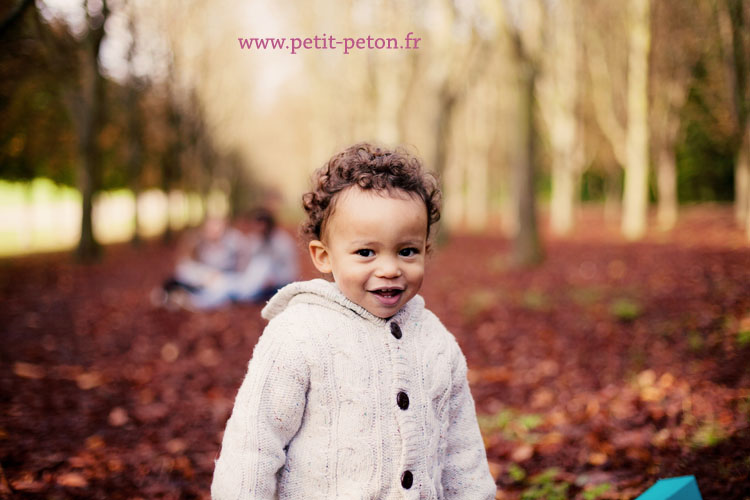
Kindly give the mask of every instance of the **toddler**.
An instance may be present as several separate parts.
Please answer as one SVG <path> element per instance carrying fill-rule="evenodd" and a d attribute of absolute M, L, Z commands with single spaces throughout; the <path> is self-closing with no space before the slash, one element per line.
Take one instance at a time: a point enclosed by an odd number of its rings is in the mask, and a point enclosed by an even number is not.
<path fill-rule="evenodd" d="M 497 489 L 490 475 L 467 380 L 465 359 L 455 340 L 417 294 L 422 283 L 431 227 L 439 218 L 440 193 L 434 178 L 423 171 L 419 160 L 400 150 L 390 151 L 359 143 L 338 154 L 313 175 L 313 190 L 302 197 L 307 215 L 303 228 L 312 261 L 319 272 L 332 275 L 333 283 L 320 279 L 294 283 L 281 289 L 261 312 L 269 322 L 254 351 L 227 425 L 213 478 L 212 495 L 214 499 L 339 499 L 344 500 L 435 499 L 491 500 Z"/>

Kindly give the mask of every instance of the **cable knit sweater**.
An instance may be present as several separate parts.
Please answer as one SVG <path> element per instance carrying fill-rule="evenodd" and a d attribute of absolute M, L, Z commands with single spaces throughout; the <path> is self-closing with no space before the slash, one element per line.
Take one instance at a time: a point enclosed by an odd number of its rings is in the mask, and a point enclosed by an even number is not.
<path fill-rule="evenodd" d="M 490 474 L 467 380 L 465 359 L 453 336 L 425 306 L 422 297 L 416 296 L 388 321 L 375 316 L 346 298 L 333 283 L 319 279 L 285 286 L 264 308 L 261 315 L 270 321 L 256 347 L 225 432 L 212 483 L 213 499 L 339 499 L 343 500 L 430 499 L 494 500 L 496 488 Z"/>

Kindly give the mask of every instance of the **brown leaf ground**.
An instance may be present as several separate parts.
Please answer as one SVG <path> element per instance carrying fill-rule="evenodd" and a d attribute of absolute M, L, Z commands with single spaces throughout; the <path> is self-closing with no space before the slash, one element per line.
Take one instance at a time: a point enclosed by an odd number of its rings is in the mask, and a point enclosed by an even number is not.
<path fill-rule="evenodd" d="M 468 358 L 472 385 L 499 498 L 634 498 L 658 478 L 694 473 L 705 499 L 750 499 L 750 247 L 733 224 L 729 208 L 703 207 L 687 209 L 673 234 L 652 233 L 640 243 L 627 243 L 593 211 L 584 213 L 578 234 L 568 238 L 545 238 L 547 259 L 538 269 L 519 271 L 506 268 L 507 241 L 497 235 L 453 236 L 434 251 L 423 292 L 428 304 L 456 335 Z M 87 267 L 74 265 L 66 255 L 34 256 L 0 262 L 0 322 L 3 342 L 0 358 L 0 498 L 206 498 L 224 425 L 253 347 L 263 327 L 259 306 L 238 305 L 222 311 L 194 313 L 153 308 L 147 294 L 171 271 L 173 248 L 152 244 L 138 250 L 124 246 L 109 248 L 104 261 Z M 305 277 L 315 276 L 306 263 Z"/>

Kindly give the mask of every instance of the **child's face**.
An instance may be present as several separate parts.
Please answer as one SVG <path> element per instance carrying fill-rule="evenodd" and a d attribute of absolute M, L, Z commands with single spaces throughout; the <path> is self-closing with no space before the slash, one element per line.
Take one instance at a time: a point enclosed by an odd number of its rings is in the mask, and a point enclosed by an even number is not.
<path fill-rule="evenodd" d="M 376 316 L 383 318 L 391 317 L 407 302 L 416 295 L 423 281 L 427 231 L 427 216 L 424 201 L 398 190 L 392 193 L 361 190 L 357 187 L 351 187 L 339 193 L 333 213 L 326 222 L 322 241 L 314 240 L 309 245 L 310 254 L 317 269 L 324 273 L 332 273 L 335 281 L 345 296 Z"/>

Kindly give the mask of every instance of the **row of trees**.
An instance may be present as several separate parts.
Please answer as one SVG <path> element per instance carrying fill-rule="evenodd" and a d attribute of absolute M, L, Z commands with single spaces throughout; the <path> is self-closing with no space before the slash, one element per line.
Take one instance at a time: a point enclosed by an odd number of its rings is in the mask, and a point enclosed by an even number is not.
<path fill-rule="evenodd" d="M 307 11 L 282 3 L 279 10 L 294 32 L 319 33 L 357 22 L 358 32 L 371 33 L 387 28 L 387 36 L 400 36 L 412 30 L 424 37 L 425 51 L 376 51 L 363 58 L 335 59 L 315 54 L 306 56 L 304 88 L 316 101 L 308 112 L 312 144 L 305 154 L 322 159 L 333 144 L 373 136 L 387 143 L 414 143 L 443 177 L 446 193 L 446 221 L 452 225 L 483 229 L 498 205 L 505 229 L 516 237 L 517 262 L 533 262 L 540 257 L 534 203 L 541 179 L 549 181 L 551 229 L 563 235 L 574 228 L 576 203 L 581 199 L 582 183 L 593 176 L 603 178 L 606 208 L 621 214 L 622 233 L 631 240 L 645 235 L 650 200 L 656 199 L 659 227 L 669 229 L 675 224 L 681 194 L 684 200 L 735 199 L 737 222 L 750 233 L 748 193 L 748 62 L 750 58 L 750 3 L 739 0 L 712 0 L 599 2 L 595 0 L 458 1 L 438 0 L 417 3 L 381 2 L 376 9 L 355 1 L 339 3 L 333 12 L 328 1 L 311 2 Z M 341 112 L 333 113 L 343 98 L 351 105 Z M 331 123 L 344 122 L 347 129 L 337 133 Z"/>
<path fill-rule="evenodd" d="M 190 88 L 179 88 L 171 77 L 155 78 L 151 75 L 138 75 L 135 69 L 138 43 L 134 3 L 117 2 L 119 16 L 125 16 L 130 37 L 125 63 L 127 67 L 126 77 L 118 80 L 107 74 L 102 62 L 105 27 L 113 15 L 108 2 L 82 2 L 83 22 L 79 27 L 50 12 L 44 3 L 23 0 L 11 9 L 2 22 L 0 33 L 3 49 L 0 58 L 0 94 L 2 101 L 0 177 L 13 180 L 28 180 L 41 175 L 77 187 L 82 197 L 81 235 L 77 253 L 83 261 L 96 257 L 102 249 L 93 235 L 92 212 L 94 197 L 100 190 L 127 187 L 137 194 L 148 188 L 159 188 L 166 192 L 179 188 L 199 193 L 206 199 L 210 190 L 218 184 L 236 198 L 250 188 L 249 171 L 234 152 L 218 150 L 205 126 L 201 104 Z M 172 237 L 168 224 L 165 239 Z M 140 240 L 136 230 L 133 241 Z M 164 60 L 170 63 L 168 50 Z"/>
<path fill-rule="evenodd" d="M 242 188 L 241 176 L 277 186 L 296 201 L 311 170 L 344 145 L 364 139 L 413 145 L 442 178 L 446 193 L 445 220 L 449 226 L 484 229 L 499 212 L 504 228 L 515 237 L 518 263 L 534 262 L 541 257 L 536 220 L 536 197 L 549 190 L 551 228 L 561 235 L 574 229 L 576 205 L 584 196 L 605 198 L 605 210 L 621 214 L 622 234 L 633 240 L 645 234 L 650 199 L 656 200 L 658 225 L 667 230 L 676 223 L 679 200 L 734 199 L 737 221 L 750 232 L 750 4 L 742 0 L 708 0 L 600 2 L 596 0 L 350 1 L 313 0 L 302 5 L 288 0 L 266 5 L 227 0 L 156 1 L 83 1 L 84 21 L 80 27 L 51 13 L 43 1 L 21 0 L 5 13 L 0 30 L 4 49 L 0 58 L 2 105 L 0 176 L 22 178 L 45 174 L 62 181 L 76 180 L 85 200 L 80 252 L 88 256 L 95 248 L 90 225 L 91 198 L 98 189 L 111 186 L 181 188 L 203 191 L 215 183 Z M 375 36 L 403 38 L 410 31 L 423 39 L 419 50 L 341 51 L 246 51 L 237 47 L 237 36 Z M 118 38 L 129 47 L 119 64 L 126 69 L 115 79 L 105 65 L 104 40 Z M 150 70 L 139 72 L 138 61 L 151 60 Z M 127 27 L 118 36 L 115 20 Z"/>

